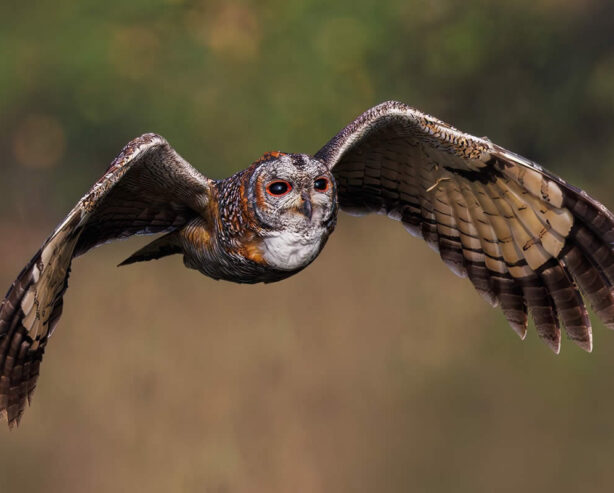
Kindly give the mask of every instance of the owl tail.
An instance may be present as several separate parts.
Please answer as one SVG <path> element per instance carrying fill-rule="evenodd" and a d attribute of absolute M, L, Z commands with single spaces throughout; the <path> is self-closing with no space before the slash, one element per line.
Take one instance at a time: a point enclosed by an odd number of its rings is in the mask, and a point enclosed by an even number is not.
<path fill-rule="evenodd" d="M 183 253 L 183 251 L 179 241 L 177 232 L 175 231 L 158 238 L 137 251 L 117 266 L 127 265 L 132 263 L 152 260 L 175 254 Z"/>

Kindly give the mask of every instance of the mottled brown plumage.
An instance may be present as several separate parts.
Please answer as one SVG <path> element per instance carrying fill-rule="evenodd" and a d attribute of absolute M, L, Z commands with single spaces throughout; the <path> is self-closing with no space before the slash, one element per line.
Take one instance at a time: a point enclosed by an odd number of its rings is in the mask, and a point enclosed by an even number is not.
<path fill-rule="evenodd" d="M 127 145 L 105 174 L 67 216 L 13 283 L 0 307 L 0 412 L 12 425 L 18 422 L 35 386 L 46 342 L 59 319 L 72 258 L 102 243 L 137 234 L 164 234 L 128 258 L 122 265 L 182 253 L 186 265 L 216 279 L 250 283 L 277 281 L 299 272 L 317 257 L 335 226 L 338 208 L 354 214 L 379 213 L 400 221 L 411 234 L 423 238 L 458 276 L 468 277 L 478 291 L 492 306 L 500 305 L 511 326 L 524 339 L 530 312 L 539 335 L 557 353 L 560 348 L 560 321 L 569 338 L 589 352 L 592 348 L 591 326 L 580 290 L 606 325 L 614 329 L 614 217 L 602 204 L 539 166 L 488 141 L 458 131 L 451 126 L 398 102 L 387 102 L 370 109 L 353 121 L 312 157 L 303 154 L 267 153 L 245 170 L 219 182 L 204 177 L 179 156 L 162 137 L 148 133 Z"/>

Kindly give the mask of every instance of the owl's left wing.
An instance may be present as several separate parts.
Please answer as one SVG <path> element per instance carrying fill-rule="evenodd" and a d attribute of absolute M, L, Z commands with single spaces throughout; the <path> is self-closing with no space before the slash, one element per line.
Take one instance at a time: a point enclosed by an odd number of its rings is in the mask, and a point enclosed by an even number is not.
<path fill-rule="evenodd" d="M 591 324 L 579 288 L 606 325 L 614 329 L 614 216 L 602 204 L 545 169 L 482 138 L 463 133 L 445 123 L 398 102 L 386 102 L 368 110 L 340 132 L 314 156 L 331 168 L 337 182 L 340 208 L 354 214 L 380 213 L 400 221 L 409 232 L 425 240 L 457 275 L 469 278 L 479 293 L 494 306 L 500 305 L 510 324 L 523 339 L 526 334 L 528 307 L 541 338 L 558 354 L 560 347 L 559 320 L 563 322 L 568 337 L 589 352 L 592 348 Z"/>
<path fill-rule="evenodd" d="M 134 235 L 157 233 L 166 233 L 170 235 L 193 219 L 207 213 L 212 182 L 179 156 L 163 137 L 153 134 L 146 134 L 131 141 L 115 159 L 105 173 L 79 201 L 21 272 L 0 302 L 0 421 L 6 418 L 10 426 L 18 423 L 37 382 L 40 364 L 48 341 L 61 315 L 72 259 L 98 245 Z M 180 253 L 181 248 L 162 242 L 155 258 L 172 253 Z"/>

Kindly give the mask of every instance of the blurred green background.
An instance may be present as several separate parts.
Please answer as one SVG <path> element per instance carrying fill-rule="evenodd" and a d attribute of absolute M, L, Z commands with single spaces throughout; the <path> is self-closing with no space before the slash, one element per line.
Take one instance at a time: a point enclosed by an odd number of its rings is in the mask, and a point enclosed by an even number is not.
<path fill-rule="evenodd" d="M 179 257 L 115 270 L 114 266 L 144 242 L 133 240 L 102 247 L 75 262 L 63 318 L 48 348 L 34 401 L 18 430 L 0 430 L 0 492 L 194 491 L 199 492 L 342 492 L 611 491 L 614 486 L 614 336 L 595 320 L 595 351 L 589 356 L 565 339 L 560 356 L 554 356 L 532 331 L 521 344 L 500 313 L 489 308 L 466 282 L 452 275 L 423 243 L 408 236 L 398 224 L 380 217 L 354 218 L 342 214 L 335 235 L 319 259 L 302 274 L 272 286 L 243 286 L 217 282 L 183 268 Z M 100 175 L 125 143 L 148 130 L 163 134 L 184 157 L 210 177 L 221 178 L 243 168 L 268 149 L 313 153 L 360 112 L 386 99 L 400 100 L 535 160 L 614 207 L 614 3 L 603 0 L 518 0 L 514 2 L 421 0 L 201 1 L 163 0 L 34 2 L 0 3 L 0 283 L 7 287 L 53 227 Z"/>

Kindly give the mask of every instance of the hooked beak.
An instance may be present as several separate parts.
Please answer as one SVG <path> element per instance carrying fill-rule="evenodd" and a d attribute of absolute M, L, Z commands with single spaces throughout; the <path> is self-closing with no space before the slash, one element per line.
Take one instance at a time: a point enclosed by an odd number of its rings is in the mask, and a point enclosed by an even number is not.
<path fill-rule="evenodd" d="M 302 202 L 298 209 L 298 211 L 310 220 L 311 220 L 312 216 L 312 206 L 310 198 L 308 194 L 306 193 L 305 193 L 301 195 Z"/>

